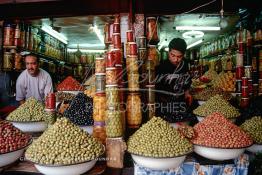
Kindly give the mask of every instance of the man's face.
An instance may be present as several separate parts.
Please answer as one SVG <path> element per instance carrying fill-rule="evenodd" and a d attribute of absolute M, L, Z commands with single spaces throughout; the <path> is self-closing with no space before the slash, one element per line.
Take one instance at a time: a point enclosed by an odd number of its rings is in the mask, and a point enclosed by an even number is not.
<path fill-rule="evenodd" d="M 173 49 L 172 48 L 169 52 L 169 59 L 172 64 L 177 65 L 182 61 L 184 54 L 181 52 L 177 50 Z"/>
<path fill-rule="evenodd" d="M 27 56 L 25 57 L 26 69 L 27 69 L 29 74 L 33 76 L 36 76 L 37 75 L 39 70 L 39 66 L 37 60 L 38 59 L 34 56 Z"/>

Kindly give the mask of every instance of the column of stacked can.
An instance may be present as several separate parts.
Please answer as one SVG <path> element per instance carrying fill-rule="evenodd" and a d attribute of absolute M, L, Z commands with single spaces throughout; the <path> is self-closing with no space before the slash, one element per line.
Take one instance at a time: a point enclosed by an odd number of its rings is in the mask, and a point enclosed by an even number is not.
<path fill-rule="evenodd" d="M 246 41 L 250 41 L 250 38 L 247 38 L 247 35 L 248 31 L 242 29 L 238 32 L 237 36 L 238 48 L 238 52 L 236 61 L 237 65 L 236 70 L 236 86 L 237 98 L 240 102 L 240 106 L 244 108 L 246 108 L 249 104 L 250 98 L 253 94 L 253 90 L 252 73 L 252 62 L 250 56 L 250 45 L 251 43 Z M 240 99 L 239 95 L 240 89 L 240 83 L 241 85 L 241 100 L 238 99 Z"/>
<path fill-rule="evenodd" d="M 96 93 L 93 99 L 93 115 L 94 123 L 93 132 L 93 136 L 99 140 L 100 140 L 104 145 L 106 140 L 105 121 L 106 101 L 105 89 L 106 79 L 105 69 L 106 67 L 105 58 L 103 57 L 98 57 L 96 58 L 95 59 L 95 81 Z"/>
<path fill-rule="evenodd" d="M 140 64 L 138 58 L 138 51 L 136 42 L 134 42 L 134 38 L 133 31 L 129 30 L 125 33 L 127 34 L 126 53 L 127 56 L 126 61 L 127 78 L 128 82 L 128 88 L 129 92 L 127 98 L 127 114 L 126 112 L 127 118 L 127 123 L 129 128 L 135 128 L 139 127 L 142 122 L 141 100 L 141 97 L 138 91 L 140 90 L 139 79 L 139 66 Z"/>
<path fill-rule="evenodd" d="M 113 45 L 109 45 L 108 51 L 106 57 L 106 104 L 107 108 L 106 115 L 106 129 L 107 137 L 110 138 L 122 137 L 123 135 L 123 121 L 121 112 L 120 108 L 119 87 L 120 86 L 118 86 L 121 81 L 121 77 L 119 77 L 119 69 L 122 65 L 121 41 L 120 28 L 120 24 L 118 20 L 116 21 L 113 24 L 113 28 L 112 41 Z"/>

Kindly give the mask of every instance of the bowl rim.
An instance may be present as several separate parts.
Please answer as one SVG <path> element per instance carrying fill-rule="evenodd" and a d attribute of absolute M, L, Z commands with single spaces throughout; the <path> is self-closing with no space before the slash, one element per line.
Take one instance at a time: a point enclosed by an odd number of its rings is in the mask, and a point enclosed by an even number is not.
<path fill-rule="evenodd" d="M 38 123 L 42 122 L 46 123 L 47 122 L 43 120 L 37 121 L 17 121 L 7 120 L 6 118 L 6 121 L 10 122 L 13 123 L 11 122 L 20 123 L 35 123 L 40 122 Z"/>
<path fill-rule="evenodd" d="M 26 143 L 28 144 L 23 147 L 16 150 L 4 153 L 0 153 L 0 156 L 6 154 L 18 151 L 24 149 L 30 145 L 33 141 L 33 137 L 30 135 L 29 134 L 30 138 L 28 143 Z"/>
<path fill-rule="evenodd" d="M 81 164 L 93 161 L 94 160 L 98 160 L 99 157 L 105 153 L 105 147 L 103 144 L 102 147 L 103 149 L 101 154 L 97 157 L 93 159 L 80 162 L 69 164 L 43 164 L 32 161 L 26 158 L 26 157 L 25 155 L 25 160 L 31 163 L 42 166 L 49 167 L 55 167 L 68 166 Z"/>
<path fill-rule="evenodd" d="M 175 158 L 182 157 L 194 152 L 193 148 L 192 150 L 188 152 L 177 156 L 171 157 L 153 157 L 141 155 L 133 153 L 129 152 L 131 151 L 126 151 L 132 155 L 134 155 L 147 158 L 160 159 L 167 159 L 171 158 L 169 159 Z"/>
<path fill-rule="evenodd" d="M 198 144 L 191 143 L 195 146 L 195 145 L 198 146 L 199 146 L 207 148 L 221 149 L 244 149 L 249 147 L 253 145 L 254 143 L 251 144 L 251 145 L 243 147 L 235 148 L 226 148 L 216 147 L 206 146 Z"/>

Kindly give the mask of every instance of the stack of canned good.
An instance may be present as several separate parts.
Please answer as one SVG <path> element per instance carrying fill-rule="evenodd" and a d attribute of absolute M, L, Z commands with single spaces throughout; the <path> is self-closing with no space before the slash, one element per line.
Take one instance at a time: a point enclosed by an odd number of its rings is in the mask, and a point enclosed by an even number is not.
<path fill-rule="evenodd" d="M 139 92 L 140 88 L 139 81 L 139 68 L 144 63 L 139 60 L 144 60 L 145 55 L 138 55 L 137 43 L 134 40 L 133 30 L 128 30 L 126 33 L 127 37 L 126 50 L 127 59 L 126 57 L 126 65 L 128 84 L 128 88 L 129 92 L 127 96 L 127 123 L 129 128 L 138 128 L 142 122 L 141 96 Z M 145 47 L 145 38 L 141 38 L 141 41 L 139 41 L 140 46 Z M 140 48 L 139 52 L 142 52 Z"/>
<path fill-rule="evenodd" d="M 96 93 L 93 99 L 93 115 L 94 123 L 93 132 L 93 136 L 99 140 L 104 144 L 105 144 L 106 138 L 105 119 L 106 105 L 105 83 L 106 85 L 106 71 L 105 58 L 101 57 L 97 57 L 95 60 L 95 81 Z"/>
<path fill-rule="evenodd" d="M 121 50 L 122 48 L 120 30 L 120 21 L 115 19 L 115 23 L 114 21 L 113 26 L 112 42 L 113 43 L 108 46 L 108 51 L 106 55 L 106 64 L 105 62 L 106 68 L 106 91 L 105 89 L 106 95 L 106 111 L 105 115 L 106 117 L 105 121 L 106 125 L 106 129 L 107 137 L 109 138 L 113 138 L 122 137 L 123 135 L 125 122 L 124 121 L 123 110 L 120 108 L 122 108 L 121 103 L 123 99 L 123 92 L 119 90 L 123 86 L 122 75 L 123 70 L 122 69 L 122 55 L 123 55 Z"/>

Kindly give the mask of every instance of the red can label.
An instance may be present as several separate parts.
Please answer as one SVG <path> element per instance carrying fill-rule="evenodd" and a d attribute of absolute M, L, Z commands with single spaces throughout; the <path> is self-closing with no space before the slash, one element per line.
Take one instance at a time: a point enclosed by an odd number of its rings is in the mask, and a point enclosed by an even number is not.
<path fill-rule="evenodd" d="M 249 91 L 248 87 L 242 87 L 242 97 L 247 97 L 245 98 L 249 97 Z"/>
<path fill-rule="evenodd" d="M 118 23 L 114 23 L 113 26 L 113 33 L 120 33 L 120 24 Z"/>
<path fill-rule="evenodd" d="M 116 63 L 115 55 L 114 52 L 109 52 L 106 58 L 106 67 L 114 67 Z"/>
<path fill-rule="evenodd" d="M 119 48 L 120 50 L 121 46 L 121 38 L 120 33 L 113 33 L 113 42 L 114 48 Z"/>
<path fill-rule="evenodd" d="M 114 54 L 115 60 L 115 64 L 122 64 L 122 54 L 120 49 L 113 49 L 112 51 Z"/>
<path fill-rule="evenodd" d="M 137 55 L 137 46 L 135 42 L 128 43 L 130 44 L 130 55 Z"/>
<path fill-rule="evenodd" d="M 237 67 L 236 70 L 236 79 L 242 79 L 242 78 L 244 75 L 244 67 Z"/>
<path fill-rule="evenodd" d="M 242 86 L 248 86 L 248 81 L 247 77 L 242 77 Z"/>
<path fill-rule="evenodd" d="M 133 31 L 132 30 L 128 30 L 126 33 L 127 37 L 127 42 L 133 42 L 134 41 L 133 36 Z"/>
<path fill-rule="evenodd" d="M 243 98 L 242 97 L 240 106 L 243 108 L 247 108 L 249 104 L 249 98 Z"/>
<path fill-rule="evenodd" d="M 49 93 L 46 97 L 45 104 L 45 108 L 48 109 L 55 109 L 56 105 L 55 93 Z"/>

